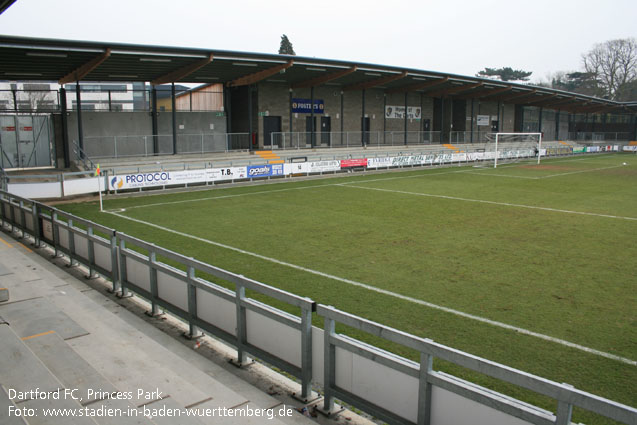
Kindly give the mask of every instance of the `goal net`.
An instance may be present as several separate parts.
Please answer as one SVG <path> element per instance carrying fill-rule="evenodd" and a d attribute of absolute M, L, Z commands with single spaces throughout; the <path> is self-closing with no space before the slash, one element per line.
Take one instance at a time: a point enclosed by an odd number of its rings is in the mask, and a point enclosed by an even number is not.
<path fill-rule="evenodd" d="M 536 160 L 539 165 L 541 154 L 542 133 L 491 133 L 486 136 L 486 141 L 484 149 L 483 160 L 478 166 L 483 167 L 491 167 L 496 168 L 500 164 L 511 163 L 523 161 Z"/>

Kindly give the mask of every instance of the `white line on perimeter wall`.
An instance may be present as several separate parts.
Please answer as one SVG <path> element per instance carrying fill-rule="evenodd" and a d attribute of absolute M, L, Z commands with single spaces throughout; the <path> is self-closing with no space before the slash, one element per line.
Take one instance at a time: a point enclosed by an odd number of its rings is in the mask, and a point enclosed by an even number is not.
<path fill-rule="evenodd" d="M 633 366 L 637 366 L 637 361 L 608 353 L 528 330 L 453 309 L 379 288 L 363 283 L 336 276 L 272 258 L 217 242 L 209 240 L 148 222 L 112 212 L 107 212 L 115 216 L 142 224 L 184 237 L 185 237 L 254 257 L 259 259 L 295 269 L 369 290 L 378 293 L 452 314 L 498 327 L 524 334 L 596 355 L 628 364 Z"/>
<path fill-rule="evenodd" d="M 541 210 L 546 211 L 563 213 L 581 215 L 609 218 L 637 221 L 637 217 L 629 217 L 603 214 L 559 209 L 527 205 L 484 200 L 432 194 L 386 189 L 360 186 L 352 184 L 338 184 L 339 186 L 346 187 L 369 190 L 401 194 L 437 198 L 461 201 L 480 203 L 503 206 Z"/>

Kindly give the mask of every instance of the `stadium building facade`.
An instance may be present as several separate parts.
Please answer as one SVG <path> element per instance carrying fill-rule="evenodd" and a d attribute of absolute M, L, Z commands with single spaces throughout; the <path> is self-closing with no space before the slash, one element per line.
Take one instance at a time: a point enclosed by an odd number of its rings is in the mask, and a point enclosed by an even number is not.
<path fill-rule="evenodd" d="M 291 56 L 211 50 L 0 36 L 0 62 L 7 85 L 1 95 L 3 168 L 24 168 L 47 165 L 68 168 L 81 152 L 88 157 L 148 156 L 273 148 L 302 148 L 479 143 L 492 132 L 543 132 L 545 140 L 569 140 L 593 142 L 628 142 L 637 139 L 637 104 L 616 102 L 542 87 L 437 72 L 380 65 Z M 46 116 L 47 132 L 37 131 L 36 126 L 16 123 L 28 116 Z M 42 145 L 50 146 L 48 165 Z M 41 161 L 31 161 L 37 148 Z M 41 87 L 43 82 L 53 82 L 46 91 Z M 190 83 L 191 91 L 180 86 Z"/>

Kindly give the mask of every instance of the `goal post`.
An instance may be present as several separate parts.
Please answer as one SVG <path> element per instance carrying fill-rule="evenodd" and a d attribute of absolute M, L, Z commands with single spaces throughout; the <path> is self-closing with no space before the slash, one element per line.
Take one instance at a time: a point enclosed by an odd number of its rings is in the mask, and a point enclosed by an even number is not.
<path fill-rule="evenodd" d="M 542 133 L 492 133 L 487 136 L 487 142 L 485 146 L 485 155 L 487 158 L 492 157 L 493 161 L 493 168 L 497 168 L 498 163 L 506 163 L 517 162 L 531 158 L 537 157 L 537 164 L 540 164 L 542 153 Z"/>

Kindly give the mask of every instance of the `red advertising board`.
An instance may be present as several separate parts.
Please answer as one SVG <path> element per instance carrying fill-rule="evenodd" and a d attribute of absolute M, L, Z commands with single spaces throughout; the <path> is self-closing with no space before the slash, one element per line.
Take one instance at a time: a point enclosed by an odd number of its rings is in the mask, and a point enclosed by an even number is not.
<path fill-rule="evenodd" d="M 2 127 L 2 130 L 5 131 L 15 131 L 15 126 L 5 126 L 7 127 Z"/>
<path fill-rule="evenodd" d="M 21 131 L 33 131 L 33 127 L 31 126 L 25 126 L 21 128 Z"/>
<path fill-rule="evenodd" d="M 341 168 L 356 167 L 366 167 L 367 165 L 367 158 L 364 158 L 360 159 L 355 159 L 341 160 Z"/>

